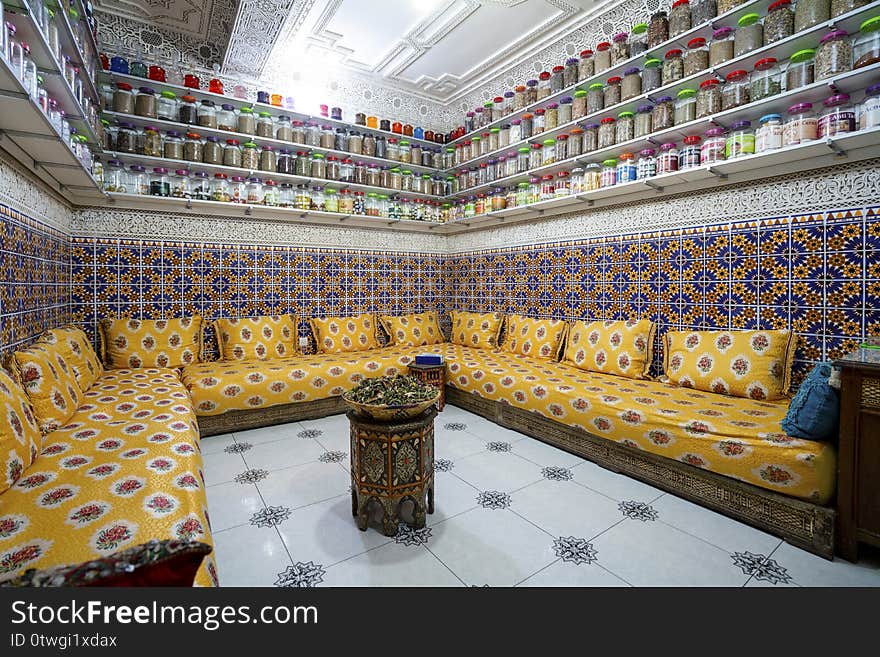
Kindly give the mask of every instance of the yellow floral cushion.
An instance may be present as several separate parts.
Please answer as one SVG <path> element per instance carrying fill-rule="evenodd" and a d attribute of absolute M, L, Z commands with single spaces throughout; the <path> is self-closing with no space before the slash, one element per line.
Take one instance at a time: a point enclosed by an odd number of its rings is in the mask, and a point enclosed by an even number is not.
<path fill-rule="evenodd" d="M 41 442 L 40 430 L 26 394 L 8 374 L 0 370 L 0 436 L 0 462 L 2 469 L 0 476 L 0 493 L 8 490 L 34 461 Z M 2 536 L 2 521 L 0 521 L 0 536 Z"/>
<path fill-rule="evenodd" d="M 310 323 L 319 352 L 327 354 L 334 353 L 346 353 L 374 349 L 380 346 L 377 339 L 375 317 L 371 312 L 352 317 L 344 317 L 312 318 Z"/>
<path fill-rule="evenodd" d="M 779 400 L 787 395 L 790 385 L 790 377 L 797 336 L 787 329 L 758 331 L 669 331 L 665 337 L 664 372 L 670 383 L 700 390 L 759 400 Z"/>
<path fill-rule="evenodd" d="M 391 344 L 398 346 L 420 346 L 437 344 L 443 342 L 443 336 L 439 326 L 438 316 L 436 312 L 425 312 L 400 316 L 393 316 L 383 315 L 379 317 L 379 321 L 391 339 Z"/>
<path fill-rule="evenodd" d="M 646 379 L 652 361 L 653 341 L 655 326 L 649 319 L 641 320 L 611 320 L 587 322 L 579 319 L 571 328 L 564 356 L 564 360 L 583 370 L 612 374 L 634 379 Z"/>
<path fill-rule="evenodd" d="M 222 360 L 235 360 L 281 358 L 294 355 L 296 351 L 295 344 L 296 331 L 294 322 L 289 314 L 279 316 L 263 316 L 251 318 L 225 318 L 216 320 L 214 324 Z"/>
<path fill-rule="evenodd" d="M 515 314 L 506 316 L 506 328 L 503 349 L 511 353 L 540 358 L 549 359 L 557 357 L 567 329 L 567 323 L 563 320 L 537 319 Z"/>
<path fill-rule="evenodd" d="M 39 342 L 54 345 L 64 345 L 68 348 L 64 355 L 68 364 L 72 367 L 77 383 L 82 391 L 87 391 L 104 371 L 103 367 L 87 336 L 82 329 L 72 325 L 49 330 L 40 337 Z"/>
<path fill-rule="evenodd" d="M 498 339 L 503 323 L 503 313 L 479 313 L 456 311 L 451 311 L 452 328 L 451 333 L 451 342 L 459 345 L 489 349 L 495 349 L 498 345 Z"/>
<path fill-rule="evenodd" d="M 127 318 L 114 319 L 106 318 L 100 322 L 105 365 L 112 368 L 131 368 L 152 367 L 177 368 L 199 361 L 200 347 L 200 334 L 202 319 L 198 316 L 156 320 L 142 320 Z"/>
<path fill-rule="evenodd" d="M 14 365 L 19 382 L 28 396 L 40 429 L 44 433 L 49 433 L 64 425 L 75 412 L 82 401 L 83 392 L 77 383 L 74 371 L 65 357 L 70 355 L 68 347 L 64 344 L 55 345 L 37 342 L 27 349 L 13 353 Z"/>

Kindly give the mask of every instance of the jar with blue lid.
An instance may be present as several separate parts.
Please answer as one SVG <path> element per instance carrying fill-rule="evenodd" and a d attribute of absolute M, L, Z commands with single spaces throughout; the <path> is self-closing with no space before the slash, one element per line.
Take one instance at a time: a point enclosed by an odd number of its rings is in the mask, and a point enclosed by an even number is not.
<path fill-rule="evenodd" d="M 759 125 L 755 135 L 755 152 L 760 153 L 776 149 L 782 148 L 783 144 L 783 136 L 784 128 L 782 118 L 780 114 L 772 113 L 762 116 L 759 120 Z"/>

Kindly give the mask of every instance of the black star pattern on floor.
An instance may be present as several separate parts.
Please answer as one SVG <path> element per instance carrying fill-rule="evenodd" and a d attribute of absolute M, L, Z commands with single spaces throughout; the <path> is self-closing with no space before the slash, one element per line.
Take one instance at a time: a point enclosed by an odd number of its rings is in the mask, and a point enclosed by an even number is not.
<path fill-rule="evenodd" d="M 421 528 L 414 528 L 405 523 L 400 523 L 398 527 L 398 531 L 394 538 L 395 543 L 407 546 L 417 546 L 427 544 L 432 532 L 431 528 L 427 527 Z"/>
<path fill-rule="evenodd" d="M 631 500 L 629 501 L 623 501 L 619 503 L 619 509 L 627 518 L 639 520 L 644 522 L 649 521 L 654 521 L 658 519 L 659 513 L 650 505 L 646 503 Z"/>
<path fill-rule="evenodd" d="M 476 500 L 478 504 L 484 508 L 499 510 L 508 508 L 512 502 L 509 494 L 498 491 L 482 491 L 477 495 Z"/>
<path fill-rule="evenodd" d="M 251 517 L 250 522 L 253 526 L 265 528 L 277 526 L 289 518 L 292 513 L 291 508 L 280 506 L 271 506 L 260 510 Z"/>
<path fill-rule="evenodd" d="M 254 484 L 268 477 L 269 473 L 263 469 L 249 469 L 235 476 L 234 481 L 241 484 Z"/>
<path fill-rule="evenodd" d="M 322 566 L 309 561 L 310 562 L 299 562 L 287 567 L 285 571 L 278 573 L 278 579 L 274 584 L 278 587 L 290 587 L 305 588 L 314 587 L 322 581 L 326 572 Z"/>
<path fill-rule="evenodd" d="M 542 468 L 542 474 L 545 479 L 556 481 L 568 481 L 574 478 L 573 472 L 567 468 L 556 466 L 550 466 Z"/>
<path fill-rule="evenodd" d="M 491 441 L 486 444 L 486 449 L 491 452 L 512 452 L 512 446 L 510 443 L 501 441 Z"/>
<path fill-rule="evenodd" d="M 785 568 L 778 564 L 775 560 L 760 554 L 755 554 L 748 551 L 743 552 L 735 552 L 732 556 L 735 565 L 741 569 L 745 575 L 749 575 L 758 580 L 767 581 L 774 585 L 782 583 L 792 583 L 792 578 Z"/>
<path fill-rule="evenodd" d="M 454 464 L 452 460 L 446 459 L 440 458 L 442 459 L 435 459 L 434 464 L 434 470 L 437 472 L 449 472 L 454 468 Z"/>
<path fill-rule="evenodd" d="M 307 430 L 300 431 L 297 435 L 299 438 L 308 439 L 313 439 L 323 435 L 323 431 L 315 429 L 305 429 Z"/>
<path fill-rule="evenodd" d="M 590 564 L 597 560 L 597 550 L 586 539 L 570 536 L 566 537 L 560 537 L 554 540 L 553 547 L 556 556 L 561 558 L 565 562 L 570 562 L 578 565 L 583 564 Z"/>
<path fill-rule="evenodd" d="M 463 431 L 467 429 L 467 424 L 460 422 L 448 422 L 442 427 L 446 430 L 453 431 Z"/>
<path fill-rule="evenodd" d="M 347 457 L 347 453 L 340 451 L 326 451 L 319 456 L 318 460 L 324 463 L 339 463 Z"/>
<path fill-rule="evenodd" d="M 240 454 L 250 450 L 253 446 L 252 444 L 245 442 L 240 443 L 234 443 L 224 448 L 224 452 L 230 454 Z"/>

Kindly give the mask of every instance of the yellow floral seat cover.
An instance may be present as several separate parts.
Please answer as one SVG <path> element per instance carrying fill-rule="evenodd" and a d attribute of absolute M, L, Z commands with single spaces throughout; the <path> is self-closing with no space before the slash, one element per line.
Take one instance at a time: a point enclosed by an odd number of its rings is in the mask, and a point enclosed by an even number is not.
<path fill-rule="evenodd" d="M 43 437 L 42 452 L 11 488 L 0 496 L 0 582 L 26 569 L 78 563 L 110 554 L 118 550 L 154 539 L 172 538 L 197 540 L 211 544 L 197 427 L 186 390 L 173 370 L 148 368 L 135 370 L 106 370 L 88 391 L 75 414 L 65 425 Z M 205 586 L 216 585 L 217 573 L 211 554 L 200 567 L 195 584 Z"/>

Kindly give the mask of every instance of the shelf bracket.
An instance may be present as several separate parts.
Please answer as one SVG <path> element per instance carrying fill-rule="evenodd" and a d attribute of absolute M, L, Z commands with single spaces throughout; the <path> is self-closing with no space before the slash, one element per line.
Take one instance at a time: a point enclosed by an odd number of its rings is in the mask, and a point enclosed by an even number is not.
<path fill-rule="evenodd" d="M 253 214 L 252 209 L 252 208 L 249 204 L 247 207 L 246 205 L 244 212 L 245 216 L 250 216 Z"/>
<path fill-rule="evenodd" d="M 190 210 L 193 208 L 192 204 L 191 199 L 187 198 L 186 201 L 185 207 Z"/>
<path fill-rule="evenodd" d="M 825 143 L 834 153 L 837 158 L 844 158 L 848 157 L 847 152 L 843 149 L 831 138 L 826 138 Z"/>
<path fill-rule="evenodd" d="M 721 180 L 726 180 L 728 176 L 724 173 L 718 172 L 714 167 L 710 166 L 707 170 L 711 174 L 717 177 Z"/>
<path fill-rule="evenodd" d="M 657 191 L 658 192 L 663 192 L 664 188 L 663 186 L 657 184 L 649 179 L 645 179 L 644 181 L 645 185 Z"/>

